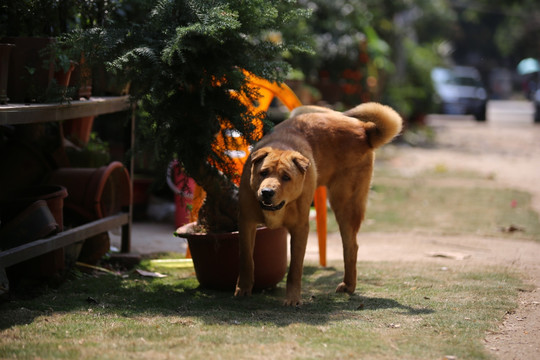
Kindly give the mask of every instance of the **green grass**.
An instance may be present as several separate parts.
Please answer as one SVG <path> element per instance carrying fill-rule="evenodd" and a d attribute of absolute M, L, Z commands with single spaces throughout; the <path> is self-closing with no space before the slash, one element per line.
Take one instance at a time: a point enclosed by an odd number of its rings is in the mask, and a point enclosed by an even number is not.
<path fill-rule="evenodd" d="M 435 171 L 418 174 L 412 177 L 404 177 L 384 170 L 376 172 L 368 202 L 368 207 L 365 220 L 361 232 L 419 232 L 446 235 L 473 234 L 483 236 L 506 236 L 540 241 L 540 217 L 531 207 L 531 194 L 522 191 L 497 187 L 492 180 L 472 173 L 449 173 L 444 169 L 435 169 Z M 331 210 L 328 219 L 328 232 L 339 231 Z M 501 230 L 513 226 L 523 230 L 508 234 Z M 311 229 L 316 229 L 313 223 Z"/>
<path fill-rule="evenodd" d="M 32 299 L 20 299 L 0 304 L 0 353 L 2 358 L 98 359 L 143 358 L 159 359 L 163 358 L 284 359 L 343 358 L 386 359 L 438 359 L 446 355 L 478 359 L 489 358 L 481 342 L 486 331 L 494 329 L 505 313 L 514 308 L 517 289 L 521 284 L 516 275 L 500 269 L 482 269 L 457 266 L 444 269 L 439 265 L 421 265 L 409 263 L 359 263 L 359 294 L 351 296 L 333 293 L 342 275 L 342 269 L 332 266 L 324 268 L 307 265 L 304 278 L 304 305 L 300 308 L 286 308 L 281 305 L 284 294 L 284 282 L 274 290 L 256 294 L 252 298 L 234 299 L 231 293 L 200 289 L 191 269 L 151 268 L 143 263 L 142 268 L 168 273 L 169 277 L 161 279 L 142 278 L 131 272 L 124 277 L 108 275 L 81 275 Z"/>
<path fill-rule="evenodd" d="M 382 262 L 358 263 L 358 286 L 356 295 L 335 294 L 334 289 L 343 276 L 341 262 L 322 268 L 307 263 L 303 281 L 303 307 L 289 308 L 281 306 L 285 293 L 284 280 L 273 290 L 255 294 L 252 298 L 234 299 L 231 292 L 218 292 L 199 288 L 192 269 L 164 268 L 144 260 L 138 268 L 166 273 L 169 277 L 158 279 L 141 277 L 133 271 L 116 276 L 105 274 L 83 274 L 73 269 L 70 279 L 59 286 L 36 290 L 27 286 L 14 293 L 9 301 L 0 302 L 0 358 L 81 359 L 167 358 L 217 359 L 440 359 L 449 354 L 461 359 L 490 359 L 483 342 L 486 332 L 496 329 L 505 314 L 515 308 L 519 289 L 523 287 L 520 275 L 499 267 L 476 267 L 471 264 L 441 259 L 435 263 Z M 438 234 L 476 234 L 539 239 L 540 227 L 537 214 L 530 209 L 530 196 L 526 193 L 497 187 L 492 180 L 470 173 L 449 173 L 442 167 L 435 171 L 411 177 L 398 176 L 387 171 L 377 171 L 370 196 L 367 216 L 362 231 L 428 232 Z M 522 227 L 526 231 L 503 235 L 499 229 L 511 225 Z M 330 215 L 330 231 L 334 231 L 333 219 Z"/>

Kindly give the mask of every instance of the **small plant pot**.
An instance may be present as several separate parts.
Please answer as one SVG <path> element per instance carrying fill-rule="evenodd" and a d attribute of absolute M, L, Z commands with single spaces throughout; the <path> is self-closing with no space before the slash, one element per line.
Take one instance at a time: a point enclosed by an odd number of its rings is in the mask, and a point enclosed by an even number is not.
<path fill-rule="evenodd" d="M 27 188 L 15 193 L 15 195 L 7 207 L 12 209 L 15 214 L 39 200 L 44 200 L 58 225 L 60 231 L 63 231 L 63 215 L 64 199 L 69 195 L 65 187 L 57 185 L 41 185 Z"/>
<path fill-rule="evenodd" d="M 0 250 L 4 250 L 25 244 L 42 238 L 57 232 L 59 228 L 57 223 L 46 203 L 44 200 L 37 200 L 6 224 L 2 224 L 0 228 Z"/>
<path fill-rule="evenodd" d="M 84 147 L 89 143 L 90 137 L 95 117 L 96 116 L 88 116 L 79 118 L 66 120 L 62 124 L 64 135 L 70 140 L 78 146 Z"/>
<path fill-rule="evenodd" d="M 37 215 L 35 211 L 39 211 L 39 200 L 45 201 L 46 205 L 53 217 L 59 231 L 63 231 L 63 208 L 64 200 L 68 195 L 66 188 L 56 185 L 43 185 L 28 188 L 16 193 L 13 200 L 6 205 L 6 209 L 11 209 L 10 212 L 16 213 L 20 210 L 30 206 L 31 212 L 26 214 Z M 57 274 L 65 269 L 64 248 L 59 248 L 20 263 L 13 267 L 15 273 L 22 274 L 33 277 L 48 277 Z M 49 225 L 40 224 L 40 227 L 45 226 L 45 231 L 48 225 L 51 229 L 55 224 L 45 218 L 43 221 L 49 221 Z M 22 241 L 26 242 L 38 239 L 34 237 L 32 238 L 27 238 Z M 27 227 L 24 221 L 18 225 L 20 226 Z M 37 225 L 39 223 L 36 217 L 33 222 Z"/>
<path fill-rule="evenodd" d="M 197 279 L 202 287 L 218 290 L 234 291 L 239 271 L 239 241 L 238 232 L 214 234 L 194 233 L 188 233 L 193 226 L 193 222 L 178 229 L 175 235 L 187 238 L 193 261 Z M 264 227 L 257 229 L 254 256 L 255 269 L 254 274 L 254 288 L 259 290 L 274 287 L 284 278 L 287 268 L 287 232 L 285 228 L 269 229 Z"/>
<path fill-rule="evenodd" d="M 72 61 L 70 61 L 70 66 L 66 70 L 62 69 L 55 71 L 53 76 L 57 84 L 58 85 L 65 88 L 69 85 L 71 77 L 72 74 L 74 69 L 75 69 L 76 63 Z"/>

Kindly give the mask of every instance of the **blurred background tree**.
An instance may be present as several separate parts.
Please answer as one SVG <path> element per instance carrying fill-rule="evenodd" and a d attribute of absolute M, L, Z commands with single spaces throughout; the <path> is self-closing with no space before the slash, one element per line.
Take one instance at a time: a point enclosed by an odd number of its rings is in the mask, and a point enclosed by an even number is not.
<path fill-rule="evenodd" d="M 497 2 L 486 0 L 402 0 L 398 1 L 380 0 L 299 0 L 300 5 L 313 11 L 313 15 L 307 22 L 308 29 L 313 36 L 314 57 L 301 56 L 292 59 L 293 66 L 304 74 L 306 83 L 320 90 L 322 100 L 347 106 L 370 99 L 387 103 L 397 108 L 406 119 L 416 120 L 433 110 L 433 92 L 430 71 L 434 66 L 466 65 L 478 68 L 488 86 L 493 72 L 502 69 L 512 76 L 513 86 L 520 82 L 515 75 L 515 69 L 519 61 L 526 57 L 540 58 L 540 7 L 535 0 L 504 0 Z"/>
<path fill-rule="evenodd" d="M 292 60 L 293 66 L 303 72 L 307 83 L 319 90 L 323 101 L 333 103 L 340 102 L 342 107 L 348 107 L 371 100 L 384 102 L 394 107 L 407 118 L 413 118 L 429 112 L 432 108 L 432 87 L 429 72 L 434 66 L 444 63 L 444 57 L 440 54 L 439 45 L 445 41 L 452 32 L 457 19 L 446 0 L 385 1 L 365 0 L 344 1 L 314 0 L 300 0 L 299 3 L 313 12 L 307 23 L 313 36 L 314 58 L 302 55 Z"/>

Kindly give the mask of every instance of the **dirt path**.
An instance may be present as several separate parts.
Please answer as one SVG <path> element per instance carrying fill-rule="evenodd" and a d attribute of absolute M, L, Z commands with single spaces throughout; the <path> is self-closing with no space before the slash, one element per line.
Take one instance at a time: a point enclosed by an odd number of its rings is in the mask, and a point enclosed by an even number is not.
<path fill-rule="evenodd" d="M 505 317 L 498 332 L 486 335 L 485 347 L 499 359 L 533 359 L 540 356 L 540 242 L 512 240 L 471 236 L 434 236 L 410 234 L 387 234 L 361 233 L 359 237 L 359 261 L 416 261 L 437 262 L 445 266 L 458 266 L 462 264 L 495 265 L 520 272 L 533 290 L 526 289 L 520 293 L 518 309 Z M 389 165 L 405 173 L 413 173 L 443 165 L 450 170 L 473 170 L 493 177 L 495 182 L 502 186 L 526 190 L 533 195 L 533 206 L 540 215 L 540 127 L 527 122 L 503 121 L 491 121 L 480 123 L 466 119 L 433 117 L 429 121 L 437 132 L 437 147 L 428 149 L 399 147 L 396 151 L 397 155 Z M 328 260 L 342 260 L 339 234 L 328 234 Z M 315 236 L 310 236 L 306 258 L 315 262 L 318 258 L 318 248 Z"/>

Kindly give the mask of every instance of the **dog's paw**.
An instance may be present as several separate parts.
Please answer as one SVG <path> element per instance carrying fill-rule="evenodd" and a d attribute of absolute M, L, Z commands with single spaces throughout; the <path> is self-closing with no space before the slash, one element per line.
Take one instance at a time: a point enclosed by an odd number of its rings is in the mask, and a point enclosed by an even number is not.
<path fill-rule="evenodd" d="M 302 301 L 301 298 L 288 298 L 284 300 L 283 303 L 284 306 L 291 306 L 298 307 L 302 305 Z"/>
<path fill-rule="evenodd" d="M 355 288 L 346 284 L 347 283 L 343 282 L 339 284 L 336 289 L 336 293 L 344 293 L 353 294 L 355 290 Z"/>
<path fill-rule="evenodd" d="M 237 286 L 234 295 L 236 297 L 240 297 L 251 296 L 251 289 L 246 289 L 238 287 Z"/>

